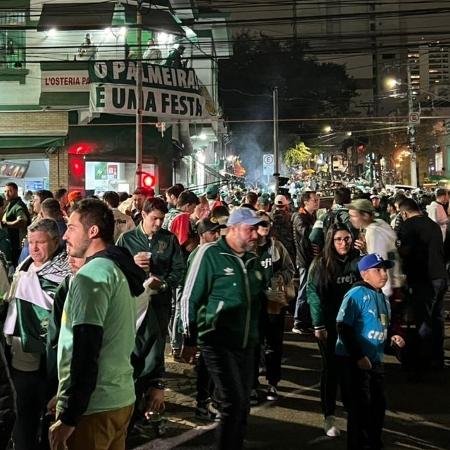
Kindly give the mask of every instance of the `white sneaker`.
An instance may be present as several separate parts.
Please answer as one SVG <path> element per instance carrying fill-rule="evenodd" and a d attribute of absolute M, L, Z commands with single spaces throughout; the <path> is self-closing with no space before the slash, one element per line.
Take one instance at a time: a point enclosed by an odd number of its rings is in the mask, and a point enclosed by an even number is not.
<path fill-rule="evenodd" d="M 340 431 L 338 427 L 337 427 L 335 423 L 336 420 L 335 416 L 327 416 L 324 421 L 324 430 L 326 435 L 330 437 L 336 437 L 340 436 Z"/>

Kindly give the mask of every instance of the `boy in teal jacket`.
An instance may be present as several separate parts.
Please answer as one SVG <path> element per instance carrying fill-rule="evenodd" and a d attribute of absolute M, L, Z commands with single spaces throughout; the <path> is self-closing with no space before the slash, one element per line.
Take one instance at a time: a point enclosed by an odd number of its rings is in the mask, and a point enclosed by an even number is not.
<path fill-rule="evenodd" d="M 344 405 L 348 412 L 347 427 L 347 450 L 379 450 L 383 447 L 381 437 L 386 405 L 384 393 L 384 374 L 383 365 L 384 349 L 388 336 L 388 329 L 390 317 L 390 308 L 388 300 L 381 291 L 388 278 L 386 270 L 393 267 L 393 261 L 385 260 L 378 254 L 369 254 L 361 259 L 358 266 L 363 282 L 356 284 L 345 296 L 337 317 L 338 339 L 336 349 L 341 370 L 342 394 Z M 392 344 L 402 348 L 405 344 L 401 336 L 395 335 L 390 338 Z"/>

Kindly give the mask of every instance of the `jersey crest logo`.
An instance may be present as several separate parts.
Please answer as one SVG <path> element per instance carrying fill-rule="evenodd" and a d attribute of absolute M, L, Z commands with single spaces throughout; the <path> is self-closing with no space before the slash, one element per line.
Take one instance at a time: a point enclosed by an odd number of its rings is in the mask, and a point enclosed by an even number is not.
<path fill-rule="evenodd" d="M 231 268 L 228 267 L 224 269 L 224 274 L 227 276 L 231 276 L 235 274 L 234 271 L 234 270 L 235 269 Z"/>

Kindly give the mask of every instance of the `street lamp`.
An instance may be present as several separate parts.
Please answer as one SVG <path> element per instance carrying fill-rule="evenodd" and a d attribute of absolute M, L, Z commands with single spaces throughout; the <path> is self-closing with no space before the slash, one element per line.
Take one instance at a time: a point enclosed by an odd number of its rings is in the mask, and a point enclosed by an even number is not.
<path fill-rule="evenodd" d="M 325 125 L 327 126 L 324 126 L 323 130 L 325 133 L 329 133 L 332 132 L 332 127 L 329 125 Z"/>

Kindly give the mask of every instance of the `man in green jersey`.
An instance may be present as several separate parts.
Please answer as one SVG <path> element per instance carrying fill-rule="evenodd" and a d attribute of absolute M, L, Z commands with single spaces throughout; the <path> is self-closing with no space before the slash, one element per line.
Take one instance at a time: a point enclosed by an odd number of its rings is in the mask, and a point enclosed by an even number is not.
<path fill-rule="evenodd" d="M 135 297 L 143 292 L 144 272 L 135 265 L 129 252 L 111 245 L 114 231 L 114 220 L 112 212 L 103 202 L 93 199 L 84 199 L 76 205 L 69 219 L 68 228 L 64 236 L 70 257 L 86 257 L 86 263 L 78 272 L 71 283 L 61 319 L 61 328 L 58 343 L 58 372 L 59 382 L 56 406 L 56 422 L 50 427 L 49 438 L 52 450 L 69 449 L 124 450 L 126 431 L 132 412 L 135 398 L 132 367 L 129 359 L 135 345 L 136 301 Z"/>

